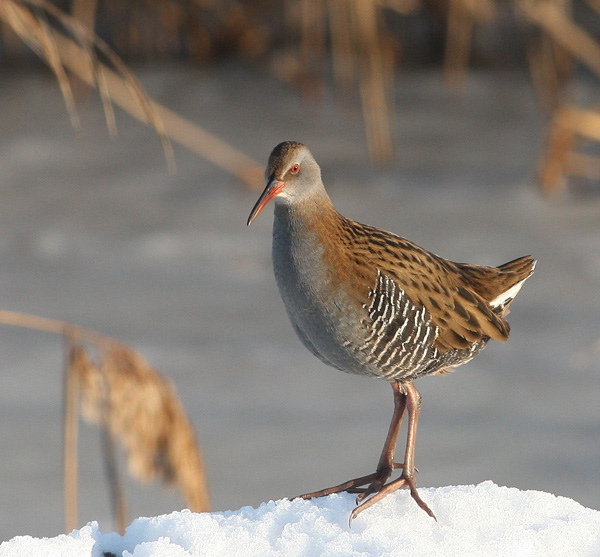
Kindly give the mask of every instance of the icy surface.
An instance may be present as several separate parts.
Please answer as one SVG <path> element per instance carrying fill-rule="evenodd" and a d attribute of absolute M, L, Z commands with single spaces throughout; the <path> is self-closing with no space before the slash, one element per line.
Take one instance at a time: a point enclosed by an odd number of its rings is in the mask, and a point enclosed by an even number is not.
<path fill-rule="evenodd" d="M 205 455 L 214 510 L 235 509 L 319 489 L 374 471 L 392 413 L 392 391 L 385 382 L 342 374 L 316 360 L 295 337 L 278 294 L 270 262 L 272 208 L 267 208 L 249 229 L 244 223 L 258 195 L 199 157 L 176 147 L 178 174 L 170 177 L 155 134 L 118 111 L 119 138 L 110 140 L 96 96 L 81 108 L 81 130 L 72 130 L 55 80 L 41 75 L 13 75 L 5 71 L 0 84 L 0 307 L 70 321 L 131 343 L 173 381 L 197 431 Z M 295 91 L 263 73 L 237 66 L 205 71 L 170 67 L 137 71 L 152 96 L 264 163 L 273 146 L 286 138 L 306 142 L 321 165 L 325 182 L 336 207 L 346 216 L 396 232 L 449 259 L 494 265 L 531 252 L 540 262 L 510 309 L 511 337 L 506 344 L 492 343 L 476 359 L 449 375 L 418 380 L 423 402 L 416 453 L 420 487 L 477 483 L 487 481 L 569 497 L 590 508 L 600 509 L 598 474 L 600 467 L 600 359 L 596 344 L 600 336 L 600 194 L 598 185 L 574 180 L 568 195 L 549 200 L 540 195 L 532 179 L 543 144 L 544 123 L 527 74 L 471 73 L 464 92 L 449 96 L 436 72 L 402 72 L 396 90 L 395 159 L 388 168 L 368 163 L 359 105 L 337 106 L 327 97 L 321 105 L 301 102 Z M 61 460 L 62 342 L 55 336 L 2 327 L 0 338 L 0 540 L 20 535 L 55 536 L 64 529 Z M 96 428 L 82 427 L 80 441 L 80 525 L 97 520 L 104 533 L 113 529 Z M 159 515 L 186 507 L 177 493 L 128 483 L 129 517 Z"/>
<path fill-rule="evenodd" d="M 67 536 L 41 540 L 29 537 L 19 537 L 0 545 L 0 557 L 15 557 L 46 554 L 55 556 L 100 557 L 103 553 L 127 557 L 239 556 L 260 557 L 271 555 L 308 557 L 399 556 L 415 557 L 481 555 L 487 556 L 552 557 L 594 557 L 600 554 L 600 512 L 588 509 L 570 499 L 536 491 L 522 491 L 485 482 L 480 485 L 421 489 L 421 494 L 437 514 L 437 522 L 427 516 L 414 503 L 406 491 L 397 492 L 363 513 L 348 527 L 348 516 L 354 505 L 351 494 L 335 495 L 314 501 L 284 500 L 262 504 L 257 508 L 246 507 L 234 512 L 198 514 L 185 511 L 149 518 L 138 518 L 128 527 L 123 538 L 116 533 L 101 534 L 95 521 Z"/>

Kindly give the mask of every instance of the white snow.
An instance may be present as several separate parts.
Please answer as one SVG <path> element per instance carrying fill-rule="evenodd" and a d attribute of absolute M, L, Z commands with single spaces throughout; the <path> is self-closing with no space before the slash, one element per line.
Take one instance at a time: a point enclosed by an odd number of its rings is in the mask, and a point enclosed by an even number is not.
<path fill-rule="evenodd" d="M 463 556 L 468 555 L 525 557 L 529 556 L 580 557 L 600 555 L 600 511 L 587 509 L 571 499 L 537 491 L 523 491 L 486 481 L 478 485 L 419 489 L 420 493 L 437 515 L 437 523 L 420 510 L 405 490 L 394 493 L 361 514 L 349 528 L 348 517 L 354 505 L 354 495 L 338 494 L 311 501 L 285 499 L 235 511 L 199 514 L 185 510 L 150 518 L 138 518 L 128 527 L 124 536 L 113 533 L 102 534 L 96 521 L 68 535 L 42 539 L 22 536 L 0 544 L 0 557 L 12 557 L 50 555 L 60 557 L 115 555 L 126 557 L 259 556 L 275 555 L 312 557 L 317 556 Z"/>

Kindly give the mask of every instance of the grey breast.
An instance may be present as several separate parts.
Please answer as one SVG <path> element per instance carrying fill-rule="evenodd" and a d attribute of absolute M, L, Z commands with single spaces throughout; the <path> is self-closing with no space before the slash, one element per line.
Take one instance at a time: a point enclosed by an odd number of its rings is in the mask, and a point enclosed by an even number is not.
<path fill-rule="evenodd" d="M 361 322 L 360 317 L 353 314 L 353 305 L 343 290 L 332 288 L 330 276 L 322 258 L 323 248 L 314 232 L 305 228 L 302 221 L 291 218 L 289 211 L 285 206 L 276 206 L 273 233 L 273 264 L 276 280 L 289 317 L 299 338 L 309 350 L 327 364 L 343 371 L 351 373 L 374 375 L 373 370 L 362 359 L 357 359 L 355 347 L 366 334 L 366 330 Z"/>

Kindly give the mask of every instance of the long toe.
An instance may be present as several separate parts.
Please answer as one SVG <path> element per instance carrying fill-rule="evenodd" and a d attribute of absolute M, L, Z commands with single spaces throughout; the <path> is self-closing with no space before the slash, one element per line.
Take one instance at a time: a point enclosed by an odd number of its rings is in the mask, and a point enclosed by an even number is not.
<path fill-rule="evenodd" d="M 318 491 L 309 493 L 294 497 L 295 498 L 309 499 L 327 496 L 334 493 L 338 493 L 344 491 L 352 493 L 361 492 L 369 488 L 362 488 L 360 487 L 372 483 L 378 477 L 377 472 L 366 476 L 353 479 L 333 487 L 328 488 Z"/>
<path fill-rule="evenodd" d="M 366 500 L 362 499 L 364 501 L 356 507 L 352 512 L 350 516 L 349 523 L 351 526 L 352 521 L 363 511 L 367 509 L 377 502 L 381 500 L 388 495 L 399 489 L 406 487 L 410 489 L 411 496 L 422 510 L 435 520 L 437 520 L 434 514 L 428 506 L 421 498 L 417 492 L 415 479 L 411 478 L 402 477 L 384 486 L 376 493 Z"/>
<path fill-rule="evenodd" d="M 379 493 L 383 487 L 387 478 L 383 478 L 377 480 L 369 485 L 367 488 L 361 490 L 357 497 L 356 496 L 356 500 L 357 506 L 371 495 L 375 493 Z"/>
<path fill-rule="evenodd" d="M 386 483 L 389 479 L 393 471 L 396 467 L 396 464 L 392 464 L 392 468 L 384 467 L 378 469 L 373 476 L 374 476 L 374 480 L 364 489 L 362 489 L 356 499 L 357 506 L 371 495 L 375 493 L 379 493 L 384 487 Z"/>
<path fill-rule="evenodd" d="M 422 510 L 423 510 L 432 518 L 437 521 L 437 518 L 425 502 L 421 498 L 418 493 L 416 487 L 414 480 L 407 480 L 407 485 L 410 489 L 411 495 L 412 497 Z"/>

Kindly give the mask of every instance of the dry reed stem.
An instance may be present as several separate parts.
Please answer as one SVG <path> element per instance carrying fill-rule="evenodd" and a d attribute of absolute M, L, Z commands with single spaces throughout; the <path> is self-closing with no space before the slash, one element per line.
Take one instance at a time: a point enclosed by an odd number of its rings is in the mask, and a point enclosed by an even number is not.
<path fill-rule="evenodd" d="M 90 33 L 95 33 L 95 26 L 98 3 L 98 0 L 73 0 L 71 11 L 72 17 L 76 20 Z M 76 76 L 72 76 L 73 86 L 77 100 L 83 98 L 87 99 L 91 91 L 91 87 L 84 83 Z M 113 113 L 111 122 L 107 121 L 107 126 L 109 130 L 109 134 L 112 136 L 116 135 L 116 127 Z M 99 89 L 101 99 L 103 99 L 103 92 Z M 105 105 L 105 116 L 107 113 L 107 109 Z"/>
<path fill-rule="evenodd" d="M 69 354 L 65 362 L 64 383 L 64 431 L 63 452 L 64 484 L 65 518 L 65 532 L 72 532 L 78 525 L 78 416 L 79 388 L 79 374 L 70 373 L 74 366 L 79 365 L 77 360 L 82 357 L 86 357 L 85 353 L 73 351 L 69 345 L 73 342 L 65 342 L 65 354 Z"/>
<path fill-rule="evenodd" d="M 126 527 L 128 523 L 128 507 L 124 488 L 117 460 L 115 445 L 112 435 L 108 426 L 108 416 L 105 415 L 100 428 L 104 455 L 105 471 L 109 488 L 111 505 L 117 531 L 124 536 Z M 104 414 L 107 414 L 108 410 L 105 404 Z"/>
<path fill-rule="evenodd" d="M 331 39 L 331 46 L 334 80 L 346 96 L 355 79 L 358 68 L 358 81 L 368 150 L 371 161 L 388 162 L 393 156 L 391 134 L 389 123 L 391 107 L 389 101 L 393 72 L 390 53 L 385 47 L 377 12 L 380 7 L 386 7 L 404 14 L 413 11 L 417 4 L 417 0 L 329 0 L 325 3 L 321 0 L 287 0 L 285 15 L 286 26 L 290 33 L 298 32 L 300 36 L 299 59 L 288 52 L 283 63 L 277 66 L 279 76 L 282 80 L 299 82 L 304 93 L 314 94 L 322 89 L 322 80 L 318 83 L 315 76 L 317 72 L 322 71 L 328 23 Z"/>
<path fill-rule="evenodd" d="M 58 334 L 67 336 L 67 337 L 87 342 L 103 348 L 108 348 L 119 341 L 96 332 L 55 319 L 47 318 L 29 314 L 7 310 L 0 309 L 0 323 L 7 325 Z"/>
<path fill-rule="evenodd" d="M 61 11 L 45 0 L 36 0 L 41 3 L 45 10 L 54 17 L 67 29 L 74 40 L 68 40 L 54 31 L 54 39 L 57 45 L 61 47 L 61 63 L 63 64 L 64 52 L 75 48 L 83 55 L 78 61 L 80 66 L 69 68 L 81 78 L 81 74 L 89 68 L 91 80 L 89 84 L 98 90 L 101 96 L 109 129 L 114 122 L 114 115 L 112 111 L 111 98 L 106 81 L 105 71 L 109 71 L 105 64 L 102 64 L 96 54 L 96 50 L 106 58 L 126 85 L 130 95 L 145 115 L 145 122 L 153 128 L 159 137 L 165 154 L 170 171 L 175 172 L 175 161 L 172 146 L 160 117 L 152 107 L 151 102 L 145 91 L 135 76 L 129 70 L 119 56 L 103 41 L 74 18 Z M 113 133 L 116 133 L 116 126 L 114 126 Z"/>
<path fill-rule="evenodd" d="M 210 133 L 162 105 L 148 98 L 147 105 L 158 117 L 163 124 L 167 136 L 171 139 L 200 155 L 237 177 L 248 186 L 254 189 L 259 189 L 263 181 L 263 169 L 259 163 Z M 120 106 L 132 116 L 144 123 L 148 123 L 148 116 L 146 112 L 131 95 L 128 87 L 124 80 L 111 70 L 103 68 L 103 77 L 105 81 L 107 94 L 114 103 Z M 74 71 L 86 83 L 95 86 L 95 81 L 89 69 L 83 70 L 82 58 L 84 54 L 70 40 L 57 36 L 56 41 L 62 51 L 64 65 Z"/>
<path fill-rule="evenodd" d="M 570 105 L 566 105 L 557 110 L 553 118 L 547 146 L 543 159 L 540 165 L 539 176 L 542 187 L 546 193 L 555 193 L 565 188 L 565 178 L 567 174 L 585 176 L 592 178 L 600 178 L 600 158 L 582 154 L 574 151 L 578 141 L 582 139 L 600 142 L 600 111 L 585 109 Z"/>
<path fill-rule="evenodd" d="M 328 5 L 331 34 L 331 50 L 334 80 L 346 97 L 356 77 L 356 69 L 353 57 L 353 46 L 352 35 L 349 31 L 351 24 L 351 16 L 349 3 L 345 1 L 329 1 Z"/>
<path fill-rule="evenodd" d="M 78 127 L 79 121 L 70 84 L 65 72 L 64 49 L 76 48 L 82 53 L 78 61 L 79 67 L 70 67 L 75 74 L 81 74 L 84 67 L 89 68 L 91 79 L 89 84 L 98 89 L 101 95 L 107 116 L 107 121 L 110 130 L 114 133 L 114 118 L 112 118 L 112 107 L 106 112 L 109 97 L 101 93 L 105 92 L 102 82 L 103 65 L 99 61 L 95 50 L 100 51 L 119 73 L 128 86 L 130 93 L 145 113 L 147 123 L 151 125 L 159 136 L 170 170 L 174 171 L 175 167 L 172 147 L 160 120 L 150 107 L 147 96 L 137 80 L 120 59 L 104 42 L 73 17 L 68 15 L 46 0 L 37 0 L 30 2 L 19 0 L 0 0 L 0 17 L 15 30 L 18 34 L 49 66 L 58 80 L 73 125 Z M 66 30 L 72 40 L 64 39 L 63 35 L 48 23 L 48 16 L 52 17 Z M 42 10 L 42 14 L 34 13 L 31 7 Z"/>
<path fill-rule="evenodd" d="M 258 189 L 262 182 L 262 165 L 215 136 L 148 98 L 141 86 L 125 65 L 108 46 L 73 17 L 66 14 L 45 0 L 37 0 L 32 4 L 40 7 L 69 32 L 69 37 L 48 26 L 43 17 L 38 17 L 28 10 L 29 3 L 19 0 L 0 0 L 0 18 L 14 29 L 50 66 L 57 77 L 73 122 L 78 123 L 72 93 L 64 68 L 67 68 L 88 85 L 99 91 L 104 107 L 109 130 L 114 134 L 116 130 L 112 108 L 112 102 L 120 106 L 135 118 L 153 127 L 160 137 L 170 169 L 174 169 L 174 159 L 170 139 L 177 142 L 239 178 L 247 186 Z M 97 50 L 109 61 L 114 71 L 98 61 Z"/>
<path fill-rule="evenodd" d="M 90 32 L 94 32 L 95 27 L 96 9 L 97 11 L 98 0 L 73 0 L 72 9 L 72 16 L 77 20 Z"/>
<path fill-rule="evenodd" d="M 117 530 L 123 535 L 127 524 L 127 506 L 121 479 L 118 470 L 114 446 L 108 425 L 107 387 L 105 382 L 100 378 L 101 387 L 103 392 L 101 415 L 99 422 L 102 434 L 102 443 L 104 450 L 104 460 L 109 489 L 111 505 Z M 92 360 L 81 343 L 66 334 L 65 339 L 65 351 L 68 355 L 66 371 L 67 385 L 67 393 L 66 398 L 69 403 L 65 413 L 65 439 L 67 440 L 69 429 L 77 427 L 77 410 L 81 380 L 86 376 L 87 371 L 94 368 Z M 72 461 L 77 465 L 77 449 L 76 444 L 65 455 L 65 481 L 75 493 L 65 497 L 66 503 L 66 531 L 70 532 L 74 528 L 73 521 L 77 522 L 77 471 L 75 470 L 74 477 L 70 476 L 71 471 L 67 464 Z M 77 398 L 69 396 L 69 384 L 77 386 Z M 69 445 L 66 440 L 65 446 Z"/>
<path fill-rule="evenodd" d="M 536 42 L 531 44 L 527 50 L 529 68 L 532 80 L 533 86 L 541 106 L 547 113 L 551 114 L 560 106 L 562 93 L 567 82 L 567 78 L 566 65 L 561 69 L 560 61 L 555 56 L 557 44 L 548 35 L 541 35 Z"/>
<path fill-rule="evenodd" d="M 379 34 L 376 6 L 371 0 L 353 0 L 354 16 L 354 24 L 356 31 L 359 48 L 360 78 L 360 89 L 369 150 L 372 160 L 382 163 L 389 162 L 393 155 L 391 132 L 389 125 L 390 117 L 389 112 L 390 108 L 386 98 L 385 84 L 390 81 L 385 75 L 384 57 Z"/>
<path fill-rule="evenodd" d="M 444 60 L 443 77 L 445 85 L 455 90 L 461 88 L 464 84 L 467 72 L 468 62 L 474 24 L 478 22 L 489 22 L 495 14 L 495 6 L 492 0 L 449 0 L 447 20 L 447 34 Z"/>
<path fill-rule="evenodd" d="M 461 88 L 464 84 L 466 76 L 474 22 L 471 14 L 466 11 L 459 0 L 450 0 L 449 3 L 447 20 L 447 31 L 443 71 L 443 80 L 446 86 L 455 90 Z"/>
<path fill-rule="evenodd" d="M 521 0 L 516 5 L 520 13 L 529 21 L 537 25 L 547 33 L 566 50 L 586 64 L 595 73 L 600 77 L 600 44 L 585 30 L 573 22 L 564 8 L 551 0 Z"/>
<path fill-rule="evenodd" d="M 545 86 L 551 106 L 555 111 L 553 115 L 547 145 L 538 173 L 541 185 L 546 193 L 555 193 L 565 188 L 567 174 L 597 177 L 600 173 L 600 161 L 597 157 L 576 153 L 574 149 L 580 138 L 600 142 L 600 112 L 582 109 L 571 105 L 560 106 L 560 86 L 572 68 L 568 53 L 588 65 L 593 72 L 600 76 L 600 44 L 587 32 L 573 22 L 569 14 L 570 4 L 567 0 L 523 0 L 518 5 L 521 14 L 529 21 L 540 27 L 548 36 L 545 42 L 546 52 L 539 55 L 540 67 L 537 78 L 533 72 L 534 78 Z"/>
<path fill-rule="evenodd" d="M 127 452 L 129 469 L 134 477 L 142 481 L 160 480 L 167 484 L 178 486 L 189 508 L 198 512 L 209 510 L 210 504 L 203 460 L 193 429 L 171 383 L 149 365 L 139 353 L 118 340 L 61 321 L 0 309 L 0 323 L 64 335 L 67 348 L 65 383 L 65 430 L 64 447 L 66 522 L 68 532 L 77 526 L 77 439 L 76 406 L 78 395 L 82 395 L 82 410 L 87 418 L 105 428 L 111 434 L 111 439 L 105 439 L 105 451 L 115 514 L 120 527 L 126 524 L 124 499 L 120 482 L 111 463 L 112 439 L 119 440 Z M 97 364 L 84 348 L 84 343 L 92 345 L 101 356 Z"/>
<path fill-rule="evenodd" d="M 0 5 L 0 17 L 6 24 L 10 26 L 19 37 L 46 62 L 56 78 L 62 93 L 72 125 L 77 128 L 79 121 L 71 88 L 63 66 L 61 62 L 59 53 L 50 28 L 45 19 L 33 15 L 25 5 L 19 2 L 11 0 L 1 0 Z"/>
<path fill-rule="evenodd" d="M 559 109 L 555 114 L 552 121 L 546 149 L 538 171 L 539 180 L 545 193 L 554 194 L 566 187 L 564 182 L 566 163 L 567 159 L 575 144 L 575 135 L 570 123 L 570 117 L 569 113 Z"/>
<path fill-rule="evenodd" d="M 573 55 L 569 50 L 559 43 L 542 27 L 537 26 L 537 37 L 531 41 L 528 51 L 528 60 L 534 88 L 543 109 L 551 114 L 561 105 L 563 93 L 573 74 Z M 564 13 L 568 20 L 571 16 L 571 7 L 570 0 L 553 0 L 555 7 Z"/>
<path fill-rule="evenodd" d="M 90 365 L 79 368 L 82 396 L 82 412 L 86 419 L 100 425 L 105 423 L 113 438 L 118 439 L 128 453 L 128 467 L 132 476 L 144 482 L 158 479 L 165 483 L 178 485 L 189 507 L 199 512 L 208 510 L 210 505 L 202 459 L 192 428 L 171 384 L 147 363 L 139 353 L 119 343 L 102 352 L 98 365 Z"/>

